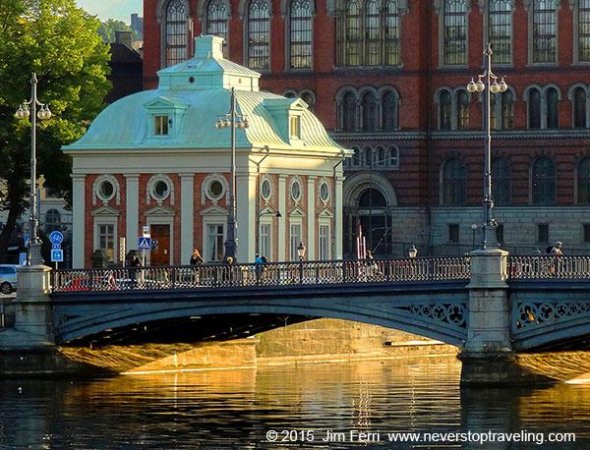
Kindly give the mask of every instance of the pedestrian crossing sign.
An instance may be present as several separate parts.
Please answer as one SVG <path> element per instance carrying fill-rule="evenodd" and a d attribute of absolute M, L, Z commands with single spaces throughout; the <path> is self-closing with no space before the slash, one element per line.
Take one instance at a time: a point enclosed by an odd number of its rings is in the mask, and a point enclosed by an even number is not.
<path fill-rule="evenodd" d="M 151 238 L 147 237 L 140 237 L 138 240 L 138 249 L 143 250 L 151 250 L 152 243 L 151 242 Z"/>

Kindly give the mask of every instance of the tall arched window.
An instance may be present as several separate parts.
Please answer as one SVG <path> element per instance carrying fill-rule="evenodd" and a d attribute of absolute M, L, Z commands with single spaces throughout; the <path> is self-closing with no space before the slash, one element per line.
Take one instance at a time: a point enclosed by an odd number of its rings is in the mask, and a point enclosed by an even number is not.
<path fill-rule="evenodd" d="M 165 66 L 167 67 L 175 65 L 187 59 L 187 7 L 184 0 L 172 0 L 166 5 L 165 16 L 165 47 L 164 51 L 165 57 Z"/>
<path fill-rule="evenodd" d="M 528 98 L 528 115 L 529 129 L 541 129 L 541 96 L 539 90 L 534 88 L 529 91 Z"/>
<path fill-rule="evenodd" d="M 210 0 L 207 7 L 206 30 L 207 34 L 221 37 L 224 39 L 223 50 L 224 55 L 227 56 L 227 47 L 228 35 L 227 37 L 229 14 L 229 7 L 225 0 Z"/>
<path fill-rule="evenodd" d="M 393 92 L 389 91 L 383 95 L 382 100 L 382 129 L 387 132 L 392 131 L 398 128 L 398 119 L 397 96 Z"/>
<path fill-rule="evenodd" d="M 337 13 L 336 62 L 337 66 L 363 66 L 400 65 L 399 51 L 400 35 L 400 10 L 399 0 L 365 0 L 364 4 L 361 0 L 347 0 L 342 10 Z"/>
<path fill-rule="evenodd" d="M 494 63 L 499 64 L 508 64 L 511 62 L 512 50 L 512 34 L 513 30 L 512 17 L 512 0 L 488 0 L 488 31 L 487 29 L 488 41 L 493 49 L 493 55 Z"/>
<path fill-rule="evenodd" d="M 466 171 L 464 163 L 459 159 L 455 158 L 444 162 L 442 173 L 442 205 L 462 205 L 465 203 L 466 195 Z"/>
<path fill-rule="evenodd" d="M 495 204 L 500 205 L 508 205 L 511 201 L 511 169 L 510 162 L 505 158 L 496 158 L 492 164 L 492 193 Z"/>
<path fill-rule="evenodd" d="M 581 87 L 577 87 L 574 91 L 573 96 L 573 124 L 574 128 L 585 128 L 587 120 L 586 119 L 586 115 L 587 95 L 586 90 Z"/>
<path fill-rule="evenodd" d="M 439 130 L 452 130 L 452 118 L 451 113 L 452 109 L 451 94 L 446 90 L 444 90 L 439 93 Z"/>
<path fill-rule="evenodd" d="M 312 37 L 313 5 L 311 0 L 291 0 L 289 11 L 289 67 L 295 69 L 304 69 L 312 67 Z"/>
<path fill-rule="evenodd" d="M 377 128 L 377 102 L 375 94 L 372 92 L 368 92 L 363 95 L 361 102 L 362 116 L 362 127 L 363 131 L 375 131 Z"/>
<path fill-rule="evenodd" d="M 577 5 L 577 13 L 576 17 L 577 25 L 576 30 L 577 28 L 577 62 L 590 62 L 590 0 L 578 0 Z"/>
<path fill-rule="evenodd" d="M 501 111 L 502 121 L 501 128 L 506 130 L 513 129 L 514 112 L 513 103 L 513 95 L 511 90 L 508 90 L 501 94 L 500 93 L 501 103 Z M 495 95 L 498 97 L 498 94 Z"/>
<path fill-rule="evenodd" d="M 557 11 L 560 1 L 558 0 L 537 0 L 532 2 L 532 26 L 529 27 L 530 33 L 530 42 L 532 46 L 532 63 L 557 63 Z"/>
<path fill-rule="evenodd" d="M 457 129 L 463 130 L 468 128 L 469 124 L 469 97 L 466 90 L 459 90 L 456 95 L 457 97 Z"/>
<path fill-rule="evenodd" d="M 590 204 L 590 158 L 586 157 L 579 162 L 577 168 L 577 204 Z"/>
<path fill-rule="evenodd" d="M 554 88 L 549 88 L 546 93 L 547 115 L 547 128 L 554 129 L 558 128 L 558 91 Z"/>
<path fill-rule="evenodd" d="M 532 204 L 539 205 L 549 205 L 554 203 L 556 192 L 555 165 L 552 159 L 546 157 L 542 157 L 534 161 L 531 172 L 532 181 L 531 186 L 532 200 Z"/>
<path fill-rule="evenodd" d="M 349 92 L 344 95 L 342 102 L 342 112 L 343 124 L 342 129 L 345 131 L 355 131 L 356 127 L 356 96 L 351 92 Z"/>
<path fill-rule="evenodd" d="M 466 0 L 444 0 L 443 31 L 441 46 L 443 50 L 443 64 L 448 65 L 462 65 L 466 64 L 467 50 L 467 11 Z"/>
<path fill-rule="evenodd" d="M 248 67 L 254 69 L 268 69 L 270 54 L 269 50 L 270 44 L 270 13 L 269 0 L 251 0 L 248 11 L 248 20 L 247 24 L 248 36 L 247 42 L 248 56 Z"/>
<path fill-rule="evenodd" d="M 381 64 L 381 34 L 380 11 L 380 1 L 376 0 L 367 0 L 365 4 L 365 34 L 366 38 L 365 49 L 365 60 L 367 66 L 373 66 Z"/>

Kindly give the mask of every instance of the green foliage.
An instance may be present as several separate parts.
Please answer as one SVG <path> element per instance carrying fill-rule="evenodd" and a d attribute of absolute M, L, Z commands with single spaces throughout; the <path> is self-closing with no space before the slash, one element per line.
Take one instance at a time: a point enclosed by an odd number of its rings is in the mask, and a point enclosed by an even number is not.
<path fill-rule="evenodd" d="M 27 183 L 30 173 L 30 154 L 31 124 L 27 119 L 15 119 L 14 114 L 20 104 L 31 99 L 31 73 L 36 72 L 38 80 L 38 98 L 40 102 L 48 104 L 53 115 L 51 119 L 37 122 L 37 145 L 38 175 L 45 176 L 45 186 L 62 192 L 67 199 L 71 190 L 71 158 L 60 151 L 61 146 L 72 142 L 81 136 L 90 122 L 104 106 L 104 98 L 111 86 L 107 78 L 109 67 L 109 46 L 103 42 L 98 33 L 100 22 L 75 5 L 75 0 L 1 0 L 0 15 L 0 185 L 4 195 L 0 198 L 0 208 L 9 210 L 8 226 L 13 226 L 16 219 L 27 207 L 28 188 Z M 6 234 L 13 231 L 5 229 L 0 237 L 0 255 L 5 251 Z"/>
<path fill-rule="evenodd" d="M 99 30 L 98 30 L 103 39 L 107 43 L 115 43 L 115 31 L 132 31 L 131 27 L 122 21 L 113 19 L 109 19 L 105 22 L 101 23 Z"/>

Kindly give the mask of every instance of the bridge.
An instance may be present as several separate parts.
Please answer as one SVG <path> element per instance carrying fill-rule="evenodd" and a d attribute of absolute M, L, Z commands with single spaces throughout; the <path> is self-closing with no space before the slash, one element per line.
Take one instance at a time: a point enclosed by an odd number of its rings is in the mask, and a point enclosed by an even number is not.
<path fill-rule="evenodd" d="M 522 352 L 585 348 L 590 336 L 590 304 L 589 293 L 590 257 L 580 256 L 510 256 L 501 250 L 473 251 L 470 256 L 451 258 L 419 258 L 370 261 L 324 261 L 254 264 L 127 268 L 91 270 L 58 270 L 26 268 L 43 274 L 46 297 L 36 297 L 25 283 L 16 300 L 15 330 L 37 336 L 54 345 L 82 345 L 108 343 L 138 343 L 159 340 L 199 340 L 212 336 L 217 339 L 240 337 L 240 326 L 245 318 L 260 331 L 283 325 L 281 318 L 288 317 L 295 321 L 325 317 L 365 322 L 430 337 L 461 348 L 461 359 L 474 363 L 471 372 L 465 379 L 481 380 L 490 369 L 490 361 Z M 10 346 L 9 341 L 0 332 L 0 349 Z"/>

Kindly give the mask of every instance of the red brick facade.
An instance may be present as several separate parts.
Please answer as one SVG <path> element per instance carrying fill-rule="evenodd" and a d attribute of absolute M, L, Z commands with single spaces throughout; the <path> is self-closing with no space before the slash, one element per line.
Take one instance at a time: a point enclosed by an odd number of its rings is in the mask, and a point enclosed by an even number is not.
<path fill-rule="evenodd" d="M 388 243 L 376 249 L 378 254 L 402 254 L 415 242 L 421 253 L 463 252 L 471 249 L 471 223 L 479 223 L 483 186 L 484 144 L 482 129 L 483 103 L 477 94 L 469 94 L 468 117 L 464 126 L 441 129 L 441 88 L 453 93 L 464 89 L 470 78 L 482 73 L 486 38 L 487 1 L 466 0 L 466 64 L 442 64 L 444 0 L 398 1 L 400 31 L 399 64 L 390 67 L 378 66 L 338 67 L 337 30 L 345 2 L 320 0 L 314 3 L 312 69 L 287 69 L 288 43 L 288 1 L 272 0 L 270 20 L 270 70 L 262 71 L 261 87 L 280 94 L 310 92 L 315 96 L 314 112 L 339 143 L 356 151 L 370 146 L 374 153 L 379 146 L 397 148 L 397 163 L 387 168 L 349 162 L 345 165 L 348 181 L 360 173 L 387 180 L 395 194 L 387 197 L 383 189 L 375 185 L 386 197 L 387 205 L 374 213 L 384 215 L 386 236 L 376 235 L 369 239 Z M 561 208 L 586 208 L 588 201 L 580 201 L 577 171 L 578 163 L 590 154 L 590 122 L 586 116 L 586 127 L 574 127 L 574 109 L 571 89 L 582 85 L 586 92 L 586 104 L 590 95 L 589 61 L 578 61 L 576 50 L 582 38 L 575 35 L 579 11 L 577 0 L 561 0 L 556 11 L 555 63 L 539 64 L 532 61 L 535 39 L 531 34 L 535 1 L 514 0 L 511 15 L 511 64 L 493 64 L 494 72 L 505 77 L 513 95 L 511 127 L 493 131 L 492 158 L 505 158 L 509 163 L 509 201 L 496 205 L 497 219 L 504 227 L 503 242 L 507 248 L 521 253 L 543 247 L 545 238 L 567 240 L 580 251 L 590 249 L 585 231 L 588 224 L 579 218 L 562 224 L 558 218 L 570 214 Z M 353 130 L 343 131 L 339 96 L 348 87 L 358 94 L 356 107 L 362 116 L 362 96 L 365 89 L 393 88 L 398 95 L 396 129 L 364 131 L 359 118 Z M 157 70 L 161 68 L 161 24 L 156 16 L 156 9 L 166 7 L 164 0 L 144 0 L 145 32 L 144 61 L 144 83 L 147 88 L 155 86 Z M 228 59 L 244 65 L 246 20 L 247 2 L 232 0 L 230 4 Z M 558 94 L 555 110 L 557 126 L 530 127 L 531 103 L 528 90 L 532 88 L 539 89 L 543 96 L 552 89 Z M 464 194 L 457 202 L 445 203 L 444 163 L 455 158 L 460 160 L 465 169 L 462 187 Z M 536 183 L 534 163 L 543 157 L 549 158 L 554 165 L 554 196 L 540 203 L 535 198 Z M 345 216 L 345 252 L 350 252 L 356 223 L 361 215 L 369 215 L 369 227 L 373 208 L 347 202 L 346 192 L 354 188 L 345 182 L 344 212 Z M 187 26 L 195 37 L 204 29 L 206 7 L 196 0 L 190 0 Z M 450 242 L 446 226 L 456 223 L 462 230 L 459 242 Z M 519 235 L 523 228 L 520 217 L 525 217 L 530 237 L 523 242 Z M 548 237 L 537 235 L 539 224 L 550 224 Z M 463 208 L 464 216 L 455 216 L 456 207 Z M 383 244 L 368 242 L 368 248 Z M 407 227 L 401 217 L 411 224 Z"/>

